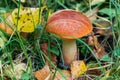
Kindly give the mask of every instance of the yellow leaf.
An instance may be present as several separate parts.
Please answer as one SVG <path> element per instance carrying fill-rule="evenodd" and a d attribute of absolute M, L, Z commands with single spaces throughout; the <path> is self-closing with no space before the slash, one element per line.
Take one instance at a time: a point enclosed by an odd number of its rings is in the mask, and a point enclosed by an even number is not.
<path fill-rule="evenodd" d="M 71 65 L 71 69 L 72 79 L 78 78 L 78 77 L 86 72 L 87 68 L 84 62 L 85 61 L 73 61 Z"/>
<path fill-rule="evenodd" d="M 109 77 L 109 76 L 111 72 L 111 70 L 109 70 L 107 71 L 105 76 L 108 77 Z"/>
<path fill-rule="evenodd" d="M 105 76 L 101 77 L 101 79 L 99 80 L 107 80 L 111 73 L 111 70 L 109 70 L 105 72 Z"/>
<path fill-rule="evenodd" d="M 40 20 L 41 16 L 41 15 L 43 11 L 44 7 L 41 8 L 42 10 L 38 9 L 40 8 L 35 8 L 23 7 L 22 9 L 21 7 L 19 11 L 17 10 L 19 9 L 16 9 L 12 12 L 13 24 L 17 26 L 17 30 L 21 32 L 33 32 L 36 25 L 40 23 L 41 21 L 40 22 L 41 18 Z M 18 11 L 19 12 L 19 16 L 18 13 Z"/>

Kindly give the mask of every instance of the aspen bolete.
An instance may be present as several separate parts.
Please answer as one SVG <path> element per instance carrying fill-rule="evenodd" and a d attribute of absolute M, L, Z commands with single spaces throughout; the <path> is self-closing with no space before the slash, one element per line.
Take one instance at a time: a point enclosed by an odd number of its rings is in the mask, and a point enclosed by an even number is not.
<path fill-rule="evenodd" d="M 56 35 L 61 38 L 62 38 L 63 43 L 62 44 L 62 48 L 64 60 L 64 64 L 66 65 L 70 65 L 72 61 L 76 60 L 77 58 L 77 50 L 76 39 L 85 36 L 92 31 L 92 25 L 89 19 L 83 14 L 79 12 L 74 11 L 74 10 L 69 9 L 67 10 L 60 10 L 52 14 L 49 18 L 46 25 L 46 30 L 51 33 Z"/>

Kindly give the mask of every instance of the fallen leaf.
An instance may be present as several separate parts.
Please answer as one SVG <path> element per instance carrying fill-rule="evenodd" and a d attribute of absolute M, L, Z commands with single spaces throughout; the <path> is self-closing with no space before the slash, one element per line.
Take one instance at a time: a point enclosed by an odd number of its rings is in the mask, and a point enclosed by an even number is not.
<path fill-rule="evenodd" d="M 100 65 L 98 63 L 94 62 L 90 62 L 87 64 L 88 70 L 86 72 L 87 75 L 89 75 L 89 78 L 93 79 L 93 80 L 97 77 L 103 75 L 100 80 L 107 80 L 104 78 L 106 78 L 110 75 L 111 71 L 109 73 L 108 67 L 109 67 L 113 64 L 111 63 L 106 62 L 108 63 L 104 63 Z M 104 70 L 104 74 L 103 72 Z"/>
<path fill-rule="evenodd" d="M 95 54 L 98 59 L 102 59 L 100 58 L 106 54 L 105 50 L 100 44 L 98 41 L 97 37 L 93 35 L 95 34 L 94 33 L 90 33 L 92 34 L 88 36 L 88 41 L 87 41 L 89 45 L 93 47 L 93 50 Z"/>
<path fill-rule="evenodd" d="M 48 65 L 45 65 L 42 69 L 35 72 L 35 77 L 38 79 L 36 80 L 48 80 L 49 79 L 50 75 L 50 70 Z M 47 79 L 47 78 L 48 78 L 48 79 Z"/>
<path fill-rule="evenodd" d="M 5 74 L 7 74 L 7 76 L 12 77 L 14 77 L 18 80 L 20 80 L 21 76 L 22 75 L 25 70 L 26 72 L 26 67 L 28 66 L 24 63 L 18 63 L 20 64 L 15 64 L 14 63 L 13 68 L 9 65 L 7 66 L 3 66 Z"/>
<path fill-rule="evenodd" d="M 67 70 L 62 70 L 62 72 L 65 76 L 65 79 L 67 80 L 71 80 L 71 72 Z"/>
<path fill-rule="evenodd" d="M 90 77 L 85 76 L 81 76 L 76 80 L 95 80 Z"/>
<path fill-rule="evenodd" d="M 71 70 L 72 79 L 73 79 L 77 78 L 83 74 L 87 71 L 87 68 L 84 62 L 85 61 L 73 61 L 71 65 L 70 71 Z"/>
<path fill-rule="evenodd" d="M 23 3 L 25 3 L 27 1 L 25 0 L 19 0 Z"/>
<path fill-rule="evenodd" d="M 11 13 L 6 13 L 8 12 L 4 13 L 4 17 L 7 18 L 10 14 Z"/>
<path fill-rule="evenodd" d="M 97 27 L 94 27 L 95 29 L 94 33 L 96 34 L 103 35 L 108 35 L 112 34 L 112 31 L 110 31 L 112 27 L 111 28 L 112 24 L 108 19 L 101 17 L 98 16 L 99 20 L 98 18 L 97 21 L 94 22 L 94 25 Z"/>
<path fill-rule="evenodd" d="M 105 76 L 108 77 L 110 76 L 108 75 L 110 75 L 112 71 L 110 70 L 106 71 L 106 72 Z"/>
<path fill-rule="evenodd" d="M 41 49 L 48 57 L 48 44 L 46 43 L 42 43 L 41 45 Z M 51 53 L 50 56 L 52 57 L 50 57 L 52 62 L 56 65 L 57 61 L 57 58 L 55 54 Z M 48 64 L 50 63 L 48 62 L 47 62 Z"/>
<path fill-rule="evenodd" d="M 104 29 L 96 28 L 95 34 L 102 36 L 100 35 L 106 35 L 106 30 Z"/>
<path fill-rule="evenodd" d="M 87 64 L 87 66 L 88 70 L 87 68 L 86 74 L 89 75 L 90 80 L 93 79 L 94 80 L 95 78 L 96 77 L 101 75 L 102 74 L 101 69 L 103 69 L 103 67 L 99 67 L 99 64 L 91 61 Z M 88 80 L 89 80 L 89 79 L 88 78 Z"/>
<path fill-rule="evenodd" d="M 48 65 L 44 65 L 46 66 L 40 70 L 39 70 L 35 72 L 35 76 L 37 79 L 38 80 L 52 80 L 54 77 L 54 80 L 71 80 L 71 76 L 70 71 L 66 70 L 61 70 L 62 73 L 59 72 L 52 69 L 51 72 Z M 63 74 L 64 76 L 65 77 L 62 76 Z M 61 76 L 61 74 L 62 74 L 62 75 Z"/>
<path fill-rule="evenodd" d="M 12 16 L 13 22 L 12 22 L 16 27 L 17 25 L 17 30 L 20 32 L 33 32 L 37 24 L 40 24 L 42 21 L 41 22 L 42 18 L 42 14 L 43 10 L 47 7 L 46 6 L 42 6 L 44 7 L 41 7 L 41 9 L 37 8 L 21 7 L 19 11 L 18 10 L 18 8 L 14 9 L 13 13 L 12 11 Z M 19 15 L 18 13 L 19 12 Z"/>
<path fill-rule="evenodd" d="M 110 70 L 106 71 L 105 72 L 105 76 L 101 77 L 100 80 L 108 80 L 110 78 L 108 78 L 110 75 L 112 71 Z"/>
<path fill-rule="evenodd" d="M 6 13 L 4 14 L 5 20 L 0 23 L 0 29 L 7 33 L 8 34 L 12 34 L 13 32 L 13 28 L 14 30 L 12 23 L 12 18 L 10 14 L 8 13 Z"/>
<path fill-rule="evenodd" d="M 105 2 L 105 0 L 92 0 L 91 5 L 94 5 Z"/>
<path fill-rule="evenodd" d="M 42 43 L 41 45 L 41 49 L 47 56 L 48 54 L 48 44 L 46 43 Z"/>
<path fill-rule="evenodd" d="M 29 8 L 25 7 L 27 8 L 20 8 L 19 13 L 18 15 L 18 9 L 15 9 L 12 13 L 13 25 L 14 23 L 16 27 L 17 25 L 17 30 L 21 32 L 33 32 L 35 27 L 38 23 L 39 21 L 39 16 L 38 18 L 39 14 L 39 8 Z"/>
<path fill-rule="evenodd" d="M 87 70 L 86 73 L 87 74 L 94 75 L 98 76 L 101 75 L 101 70 L 99 69 L 89 69 L 91 70 Z"/>
<path fill-rule="evenodd" d="M 105 49 L 104 48 L 100 46 L 99 48 L 95 49 L 94 50 L 95 54 L 96 52 L 96 57 L 99 59 L 103 58 L 101 57 L 105 55 L 106 55 Z"/>
<path fill-rule="evenodd" d="M 89 10 L 85 13 L 88 18 L 89 18 L 91 22 L 95 21 L 97 18 L 97 16 L 98 8 L 96 8 L 92 10 Z"/>
<path fill-rule="evenodd" d="M 58 72 L 53 71 L 51 75 L 50 80 L 52 80 L 54 75 L 55 75 L 54 80 L 72 80 L 70 71 L 66 70 L 61 70 L 62 73 L 61 73 L 57 71 Z M 63 76 L 62 77 L 62 75 L 63 75 Z"/>

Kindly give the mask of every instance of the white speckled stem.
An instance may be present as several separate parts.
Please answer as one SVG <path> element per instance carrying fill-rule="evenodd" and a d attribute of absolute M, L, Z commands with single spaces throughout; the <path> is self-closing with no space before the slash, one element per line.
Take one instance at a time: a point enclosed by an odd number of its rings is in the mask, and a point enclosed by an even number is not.
<path fill-rule="evenodd" d="M 72 62 L 73 61 L 77 59 L 77 49 L 76 40 L 72 39 L 74 40 L 63 39 L 62 49 L 63 51 L 64 64 L 66 65 L 70 65 Z"/>

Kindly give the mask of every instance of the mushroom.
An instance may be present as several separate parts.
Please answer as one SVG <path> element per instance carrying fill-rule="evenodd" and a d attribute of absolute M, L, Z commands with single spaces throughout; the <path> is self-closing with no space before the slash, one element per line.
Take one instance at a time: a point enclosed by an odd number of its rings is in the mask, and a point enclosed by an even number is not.
<path fill-rule="evenodd" d="M 64 62 L 65 65 L 70 65 L 72 61 L 76 60 L 77 58 L 77 50 L 76 39 L 85 36 L 92 31 L 92 25 L 89 19 L 83 14 L 79 12 L 73 11 L 75 10 L 68 9 L 66 10 L 60 10 L 52 14 L 49 18 L 46 25 L 46 31 L 50 32 L 50 33 L 54 34 L 59 37 L 62 38 L 63 44 L 62 42 L 62 47 Z"/>

